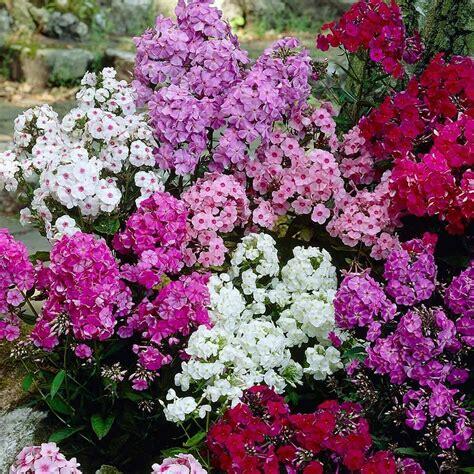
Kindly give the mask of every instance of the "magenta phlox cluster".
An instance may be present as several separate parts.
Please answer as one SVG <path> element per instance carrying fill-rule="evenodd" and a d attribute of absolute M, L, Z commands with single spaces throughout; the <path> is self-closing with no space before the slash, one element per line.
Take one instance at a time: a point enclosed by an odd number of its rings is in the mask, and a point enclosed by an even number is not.
<path fill-rule="evenodd" d="M 158 192 L 141 202 L 135 213 L 130 216 L 126 223 L 125 229 L 114 237 L 113 244 L 115 249 L 122 254 L 131 254 L 139 260 L 136 264 L 124 264 L 121 269 L 123 277 L 130 281 L 139 283 L 148 289 L 159 283 L 163 274 L 174 274 L 180 271 L 184 265 L 183 259 L 186 245 L 188 240 L 187 223 L 188 212 L 183 202 L 166 192 Z"/>
<path fill-rule="evenodd" d="M 5 339 L 11 341 L 18 338 L 20 334 L 18 316 L 15 314 L 24 301 L 24 293 L 32 288 L 35 282 L 35 273 L 34 268 L 29 259 L 27 247 L 21 242 L 14 239 L 7 229 L 0 229 L 0 315 L 2 316 L 0 320 L 0 340 Z"/>
<path fill-rule="evenodd" d="M 138 306 L 133 315 L 128 318 L 125 325 L 119 328 L 118 333 L 122 338 L 129 337 L 138 332 L 143 337 L 144 343 L 140 345 L 135 345 L 134 350 L 138 355 L 139 365 L 149 371 L 156 372 L 173 360 L 173 356 L 181 349 L 191 332 L 201 325 L 209 325 L 210 321 L 207 309 L 209 302 L 209 293 L 207 287 L 208 275 L 195 272 L 189 275 L 183 275 L 178 280 L 170 282 L 159 290 L 155 298 L 145 298 Z"/>
<path fill-rule="evenodd" d="M 56 242 L 51 251 L 49 267 L 42 270 L 39 285 L 47 296 L 41 315 L 31 335 L 35 345 L 50 351 L 59 341 L 59 336 L 71 330 L 77 340 L 106 340 L 113 335 L 118 319 L 127 314 L 131 306 L 131 293 L 122 280 L 118 265 L 105 241 L 88 234 L 78 232 L 72 236 L 66 235 Z"/>

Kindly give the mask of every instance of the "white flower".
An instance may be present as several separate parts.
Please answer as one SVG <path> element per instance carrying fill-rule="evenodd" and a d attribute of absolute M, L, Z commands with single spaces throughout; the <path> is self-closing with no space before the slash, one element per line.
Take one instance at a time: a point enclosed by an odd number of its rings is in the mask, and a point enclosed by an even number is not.
<path fill-rule="evenodd" d="M 81 230 L 76 226 L 76 221 L 70 217 L 65 215 L 56 220 L 53 228 L 54 234 L 54 238 L 57 239 L 64 235 L 73 235 Z"/>

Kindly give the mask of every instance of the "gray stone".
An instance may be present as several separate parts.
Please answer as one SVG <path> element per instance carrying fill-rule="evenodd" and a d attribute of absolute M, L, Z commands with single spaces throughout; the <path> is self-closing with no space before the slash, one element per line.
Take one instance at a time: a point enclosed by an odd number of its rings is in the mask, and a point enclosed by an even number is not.
<path fill-rule="evenodd" d="M 153 26 L 155 13 L 155 9 L 154 0 L 109 0 L 105 3 L 109 4 L 108 20 L 113 24 L 113 28 L 115 33 L 127 35 L 128 34 L 135 35 L 140 33 L 147 28 Z"/>
<path fill-rule="evenodd" d="M 64 13 L 57 11 L 50 11 L 45 8 L 32 7 L 30 10 L 32 16 L 40 31 L 46 36 L 53 38 L 57 38 L 65 40 L 83 40 L 88 36 L 89 30 L 88 26 L 72 13 Z"/>
<path fill-rule="evenodd" d="M 77 48 L 71 49 L 43 49 L 38 51 L 36 58 L 45 64 L 49 72 L 49 82 L 56 85 L 67 85 L 76 83 L 85 75 L 94 59 L 94 54 L 88 50 Z"/>
<path fill-rule="evenodd" d="M 13 21 L 7 10 L 0 7 L 0 48 L 4 46 L 8 37 L 11 32 Z"/>
<path fill-rule="evenodd" d="M 9 412 L 0 413 L 0 472 L 7 473 L 17 454 L 23 447 L 35 444 L 35 434 L 41 423 L 46 417 L 45 413 L 29 408 L 18 408 Z"/>

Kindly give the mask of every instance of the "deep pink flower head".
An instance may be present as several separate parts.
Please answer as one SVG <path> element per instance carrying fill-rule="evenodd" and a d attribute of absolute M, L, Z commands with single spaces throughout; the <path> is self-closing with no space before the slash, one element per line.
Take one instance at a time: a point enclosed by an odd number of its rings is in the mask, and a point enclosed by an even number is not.
<path fill-rule="evenodd" d="M 201 325 L 210 325 L 210 319 L 206 308 L 209 303 L 209 294 L 207 286 L 208 275 L 195 272 L 189 275 L 183 275 L 177 281 L 172 281 L 162 288 L 153 300 L 145 299 L 138 306 L 135 313 L 127 319 L 126 325 L 120 328 L 118 332 L 121 337 L 128 337 L 135 333 L 140 333 L 145 342 L 142 346 L 137 346 L 133 349 L 138 355 L 140 365 L 149 371 L 158 371 L 162 366 L 170 363 L 176 353 L 180 350 L 191 333 Z"/>
<path fill-rule="evenodd" d="M 21 242 L 16 241 L 7 229 L 0 229 L 0 313 L 1 317 L 0 322 L 0 340 L 5 339 L 11 341 L 15 339 L 19 336 L 19 320 L 16 314 L 17 309 L 24 301 L 23 293 L 29 290 L 33 287 L 35 280 L 35 275 L 34 268 L 29 260 L 27 247 Z"/>
<path fill-rule="evenodd" d="M 207 474 L 207 472 L 202 466 L 196 458 L 190 454 L 179 454 L 173 458 L 165 458 L 161 464 L 154 464 L 151 469 L 153 469 L 152 474 L 162 474 L 166 473 L 173 474 Z"/>
<path fill-rule="evenodd" d="M 118 265 L 104 240 L 96 238 L 92 235 L 78 232 L 71 236 L 66 235 L 54 244 L 50 256 L 51 262 L 43 277 L 43 290 L 47 296 L 40 319 L 37 323 L 31 335 L 35 344 L 48 350 L 58 343 L 58 337 L 70 329 L 78 340 L 105 340 L 113 335 L 117 319 L 127 313 L 131 305 L 131 296 L 130 291 L 121 280 Z"/>
<path fill-rule="evenodd" d="M 328 35 L 319 35 L 317 39 L 317 47 L 325 52 L 330 46 L 335 47 L 342 46 L 351 53 L 355 53 L 361 50 L 365 50 L 369 52 L 371 60 L 381 65 L 385 72 L 399 78 L 404 72 L 402 61 L 412 64 L 420 58 L 423 48 L 418 34 L 407 38 L 401 11 L 395 0 L 388 3 L 383 0 L 359 0 L 346 12 L 338 22 L 334 22 L 324 25 L 322 29 L 331 31 Z"/>
<path fill-rule="evenodd" d="M 183 266 L 184 252 L 188 238 L 186 223 L 188 213 L 184 203 L 165 192 L 157 192 L 147 199 L 141 202 L 136 212 L 129 217 L 124 231 L 116 235 L 113 240 L 113 247 L 122 254 L 132 254 L 137 257 L 138 263 L 134 265 L 123 265 L 122 270 L 124 278 L 137 282 L 147 288 L 151 288 L 158 283 L 164 273 L 173 274 L 179 272 Z"/>

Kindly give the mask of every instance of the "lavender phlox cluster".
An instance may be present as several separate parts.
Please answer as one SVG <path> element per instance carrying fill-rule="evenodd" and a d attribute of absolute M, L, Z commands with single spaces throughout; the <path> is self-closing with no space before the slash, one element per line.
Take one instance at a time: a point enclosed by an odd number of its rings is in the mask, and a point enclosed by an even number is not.
<path fill-rule="evenodd" d="M 349 329 L 359 327 L 367 328 L 365 339 L 369 344 L 366 349 L 365 367 L 376 374 L 388 377 L 391 383 L 400 386 L 407 426 L 417 431 L 423 430 L 436 436 L 439 446 L 444 450 L 454 446 L 460 450 L 467 450 L 472 433 L 469 410 L 464 406 L 463 384 L 469 379 L 469 371 L 463 361 L 463 357 L 473 343 L 474 332 L 472 323 L 473 281 L 473 265 L 452 280 L 445 293 L 446 308 L 426 305 L 435 292 L 437 269 L 433 255 L 437 235 L 425 234 L 423 238 L 406 242 L 391 252 L 387 258 L 384 273 L 386 284 L 379 283 L 366 272 L 346 275 L 339 289 L 334 302 L 336 323 L 340 328 Z M 386 315 L 380 317 L 381 305 Z M 392 298 L 400 307 L 392 303 Z"/>
<path fill-rule="evenodd" d="M 299 41 L 294 38 L 285 38 L 278 41 L 265 51 L 243 80 L 230 89 L 221 107 L 221 112 L 226 122 L 227 126 L 219 141 L 214 158 L 217 167 L 226 167 L 230 164 L 237 164 L 245 159 L 245 149 L 257 140 L 267 142 L 274 128 L 274 124 L 285 119 L 291 119 L 292 115 L 299 113 L 309 95 L 310 90 L 309 81 L 311 74 L 311 60 L 307 51 L 301 48 Z"/>
<path fill-rule="evenodd" d="M 367 339 L 371 341 L 376 340 L 380 335 L 382 324 L 393 320 L 397 312 L 396 305 L 389 300 L 385 294 L 384 289 L 375 279 L 371 277 L 368 271 L 358 273 L 350 273 L 345 276 L 339 288 L 334 301 L 335 313 L 335 319 L 338 327 L 345 329 L 349 329 L 360 327 L 368 329 Z"/>
<path fill-rule="evenodd" d="M 445 297 L 445 302 L 448 308 L 455 314 L 460 316 L 456 322 L 456 328 L 464 343 L 470 347 L 474 347 L 474 261 L 471 261 L 467 269 L 453 279 L 446 292 Z"/>
<path fill-rule="evenodd" d="M 137 54 L 134 85 L 137 91 L 139 104 L 147 104 L 159 144 L 156 154 L 157 162 L 162 169 L 174 169 L 179 175 L 193 172 L 201 157 L 208 150 L 209 130 L 222 127 L 221 106 L 227 91 L 244 77 L 244 65 L 248 63 L 247 54 L 241 50 L 227 23 L 222 20 L 220 11 L 211 5 L 211 1 L 180 1 L 176 9 L 176 21 L 161 16 L 157 18 L 155 28 L 146 32 L 142 37 L 136 38 Z"/>
<path fill-rule="evenodd" d="M 434 246 L 421 240 L 416 240 L 402 244 L 402 247 L 394 250 L 390 253 L 386 260 L 384 268 L 384 276 L 386 283 L 385 291 L 394 299 L 397 304 L 411 306 L 430 298 L 435 289 L 437 269 L 434 257 Z"/>

